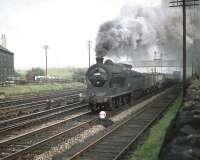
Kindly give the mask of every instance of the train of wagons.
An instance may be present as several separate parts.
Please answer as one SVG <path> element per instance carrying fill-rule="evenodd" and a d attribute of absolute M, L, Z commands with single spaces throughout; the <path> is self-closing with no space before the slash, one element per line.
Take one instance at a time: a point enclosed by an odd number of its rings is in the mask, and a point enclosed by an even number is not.
<path fill-rule="evenodd" d="M 133 70 L 131 65 L 124 64 L 120 63 L 115 63 L 110 60 L 103 62 L 103 58 L 100 57 L 96 59 L 97 63 L 93 65 L 87 70 L 86 75 L 87 90 L 88 95 L 89 107 L 93 112 L 102 111 L 109 111 L 120 106 L 131 103 L 132 100 L 137 98 L 143 94 L 150 92 L 155 89 L 162 88 L 166 82 L 166 78 L 164 74 L 150 74 L 137 72 Z"/>

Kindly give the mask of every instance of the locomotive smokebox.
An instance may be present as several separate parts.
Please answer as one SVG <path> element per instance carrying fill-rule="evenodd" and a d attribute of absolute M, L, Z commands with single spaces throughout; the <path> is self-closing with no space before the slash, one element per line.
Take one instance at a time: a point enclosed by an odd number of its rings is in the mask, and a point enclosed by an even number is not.
<path fill-rule="evenodd" d="M 99 64 L 103 64 L 103 62 L 104 58 L 102 57 L 97 57 L 96 59 L 96 63 Z"/>

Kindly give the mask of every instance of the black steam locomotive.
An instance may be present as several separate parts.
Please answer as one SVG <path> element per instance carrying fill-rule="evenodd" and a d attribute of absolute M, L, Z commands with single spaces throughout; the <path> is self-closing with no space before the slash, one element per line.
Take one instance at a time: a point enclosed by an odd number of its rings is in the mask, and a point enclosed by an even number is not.
<path fill-rule="evenodd" d="M 148 92 L 156 88 L 160 88 L 163 83 L 164 79 L 164 74 L 143 74 L 135 71 L 131 69 L 133 67 L 130 65 L 119 63 L 114 63 L 110 60 L 106 60 L 103 64 L 103 58 L 97 58 L 97 63 L 89 68 L 86 74 L 86 78 L 88 91 L 89 103 L 90 109 L 94 112 L 103 110 L 106 111 L 111 110 L 114 108 L 130 103 L 132 99 L 136 98 L 145 92 Z"/>

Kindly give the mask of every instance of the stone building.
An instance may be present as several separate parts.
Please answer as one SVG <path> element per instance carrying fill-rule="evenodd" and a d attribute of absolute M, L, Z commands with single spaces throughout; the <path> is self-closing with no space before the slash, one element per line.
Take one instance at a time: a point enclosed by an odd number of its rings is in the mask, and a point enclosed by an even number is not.
<path fill-rule="evenodd" d="M 5 48 L 1 45 L 0 46 L 0 83 L 4 82 L 8 80 L 8 77 L 10 77 L 14 75 L 14 54 L 12 52 Z"/>

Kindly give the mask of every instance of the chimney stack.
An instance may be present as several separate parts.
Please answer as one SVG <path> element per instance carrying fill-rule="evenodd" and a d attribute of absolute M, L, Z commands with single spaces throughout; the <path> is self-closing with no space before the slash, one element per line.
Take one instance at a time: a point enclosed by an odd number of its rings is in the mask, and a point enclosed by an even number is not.
<path fill-rule="evenodd" d="M 96 63 L 99 64 L 103 64 L 103 62 L 104 58 L 102 57 L 97 57 L 96 59 Z"/>
<path fill-rule="evenodd" d="M 1 40 L 1 44 L 5 49 L 6 47 L 6 39 L 5 35 L 2 35 Z"/>

